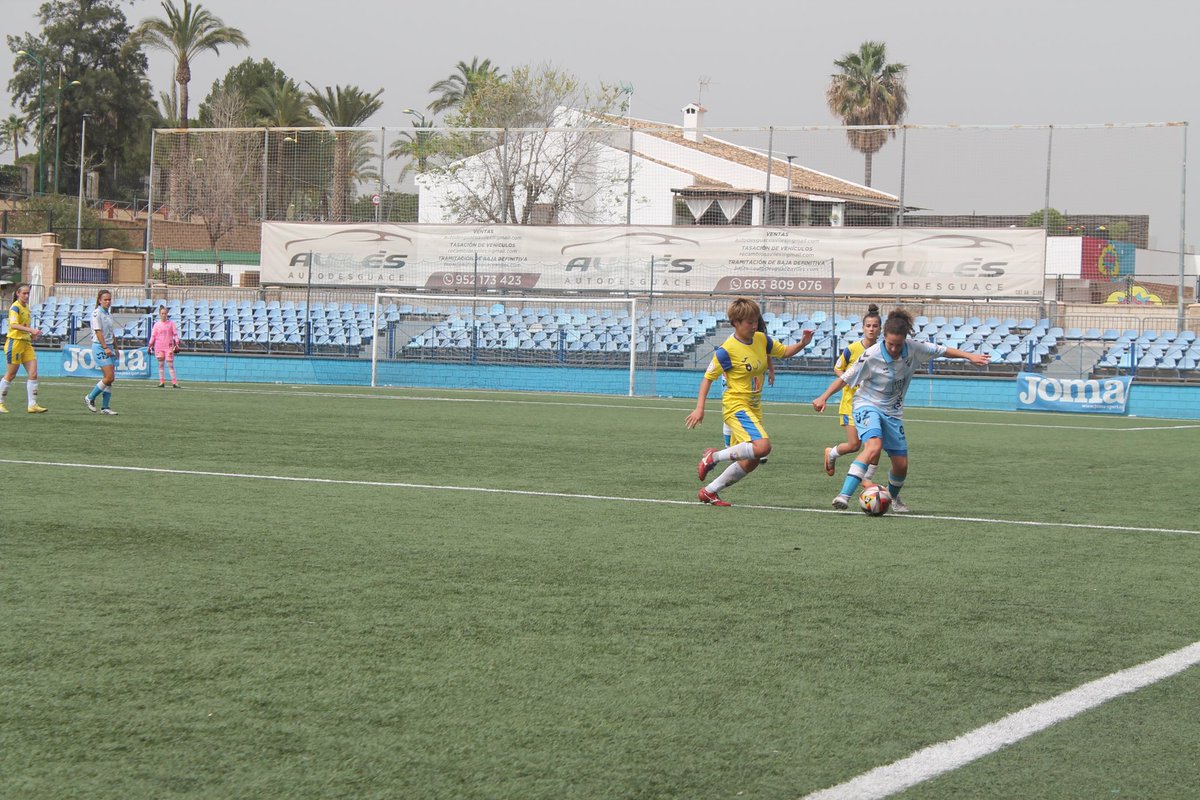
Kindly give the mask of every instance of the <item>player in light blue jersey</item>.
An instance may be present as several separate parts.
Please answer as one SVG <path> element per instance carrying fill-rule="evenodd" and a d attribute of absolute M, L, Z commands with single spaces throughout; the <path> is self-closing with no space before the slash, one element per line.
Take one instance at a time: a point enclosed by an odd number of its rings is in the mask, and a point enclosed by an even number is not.
<path fill-rule="evenodd" d="M 912 317 L 905 311 L 896 308 L 888 317 L 883 327 L 883 341 L 867 348 L 857 362 L 841 376 L 835 379 L 822 395 L 811 401 L 817 413 L 823 412 L 830 397 L 847 386 L 856 388 L 853 404 L 855 426 L 864 445 L 863 451 L 850 467 L 841 490 L 831 504 L 836 509 L 847 509 L 850 498 L 859 487 L 870 464 L 877 464 L 881 452 L 887 451 L 890 461 L 888 488 L 894 500 L 893 511 L 907 513 L 908 507 L 898 498 L 908 473 L 908 448 L 903 426 L 903 410 L 904 398 L 913 375 L 933 358 L 940 356 L 964 359 L 981 368 L 991 360 L 987 354 L 974 353 L 908 338 L 913 331 Z"/>
<path fill-rule="evenodd" d="M 118 413 L 110 408 L 112 386 L 115 381 L 115 368 L 119 359 L 119 352 L 116 348 L 113 337 L 114 325 L 110 309 L 112 298 L 110 290 L 99 290 L 92 316 L 91 325 L 93 333 L 92 355 L 96 366 L 101 369 L 102 377 L 95 387 L 85 397 L 85 405 L 90 412 L 96 413 L 95 401 L 99 396 L 103 402 L 99 413 L 113 417 Z"/>

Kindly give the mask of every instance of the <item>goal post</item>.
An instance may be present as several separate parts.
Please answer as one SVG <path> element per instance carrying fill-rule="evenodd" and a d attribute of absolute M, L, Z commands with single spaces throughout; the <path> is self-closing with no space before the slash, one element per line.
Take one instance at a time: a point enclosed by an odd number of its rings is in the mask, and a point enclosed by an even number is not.
<path fill-rule="evenodd" d="M 473 389 L 502 389 L 635 395 L 638 356 L 654 349 L 653 333 L 639 317 L 639 300 L 627 297 L 570 297 L 435 295 L 419 293 L 377 292 L 374 298 L 371 356 L 371 386 L 394 385 Z"/>

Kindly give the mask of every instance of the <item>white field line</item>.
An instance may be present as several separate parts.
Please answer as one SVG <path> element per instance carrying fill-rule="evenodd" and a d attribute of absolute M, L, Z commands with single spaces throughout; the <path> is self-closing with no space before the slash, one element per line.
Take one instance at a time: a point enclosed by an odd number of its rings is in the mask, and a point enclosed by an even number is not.
<path fill-rule="evenodd" d="M 221 393 L 277 396 L 396 401 L 495 404 L 641 410 L 677 413 L 685 413 L 692 408 L 673 405 L 643 405 L 632 403 L 612 403 L 550 400 L 510 399 L 499 397 L 469 398 L 463 397 L 379 394 L 375 393 L 318 391 L 304 391 L 303 387 L 293 386 L 287 389 L 206 387 L 193 390 Z M 1057 424 L 1026 422 L 989 422 L 979 421 L 907 418 L 905 424 L 931 424 L 1073 430 L 1107 433 L 1116 433 L 1200 429 L 1200 423 L 1182 423 L 1167 425 L 1141 425 L 1134 427 L 1108 427 L 1080 424 Z M 774 402 L 765 403 L 772 417 L 791 417 L 836 420 L 836 407 L 822 415 L 786 410 L 802 404 Z M 1029 418 L 1039 412 L 990 410 L 946 409 L 955 412 L 960 411 L 1012 415 Z M 579 398 L 591 398 L 597 395 L 563 393 L 562 397 Z M 708 405 L 710 409 L 719 405 L 719 398 L 711 398 Z"/>
<path fill-rule="evenodd" d="M 1200 641 L 1176 651 L 1090 682 L 1045 701 L 1013 713 L 954 739 L 926 747 L 901 760 L 871 770 L 843 783 L 807 795 L 803 800 L 871 800 L 887 797 L 945 773 L 959 768 L 1118 697 L 1135 691 L 1172 676 L 1200 663 Z"/>
<path fill-rule="evenodd" d="M 649 498 L 497 488 L 492 487 L 424 484 L 404 482 L 359 480 L 249 473 L 207 471 L 120 465 L 27 460 L 0 458 L 0 463 L 27 466 L 94 470 L 231 479 L 244 479 L 268 481 L 368 487 L 461 492 L 596 501 L 666 505 L 697 506 L 697 500 Z M 901 520 L 940 520 L 986 524 L 1165 534 L 1200 535 L 1200 530 L 1020 520 L 913 514 L 894 515 L 889 518 Z M 794 513 L 842 514 L 847 512 L 830 509 L 747 504 L 739 504 L 737 508 Z"/>

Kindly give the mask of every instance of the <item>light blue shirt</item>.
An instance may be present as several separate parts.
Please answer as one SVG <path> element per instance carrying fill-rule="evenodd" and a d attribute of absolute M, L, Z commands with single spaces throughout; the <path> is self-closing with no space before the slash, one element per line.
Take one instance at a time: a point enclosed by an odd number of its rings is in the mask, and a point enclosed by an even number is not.
<path fill-rule="evenodd" d="M 94 337 L 98 331 L 102 336 L 104 343 L 109 347 L 115 347 L 112 336 L 114 327 L 112 316 L 109 310 L 108 310 L 97 304 L 92 313 L 91 326 Z"/>
<path fill-rule="evenodd" d="M 866 350 L 856 363 L 842 375 L 842 380 L 848 385 L 857 389 L 854 398 L 854 408 L 858 409 L 864 406 L 874 407 L 889 417 L 902 418 L 904 398 L 913 375 L 930 361 L 946 352 L 945 346 L 909 338 L 904 342 L 900 357 L 893 359 L 886 351 L 884 342 L 880 341 Z"/>

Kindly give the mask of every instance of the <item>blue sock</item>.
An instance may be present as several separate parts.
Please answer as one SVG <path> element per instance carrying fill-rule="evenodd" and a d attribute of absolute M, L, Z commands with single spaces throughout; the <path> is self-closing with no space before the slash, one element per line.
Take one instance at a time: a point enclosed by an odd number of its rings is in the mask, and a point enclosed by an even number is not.
<path fill-rule="evenodd" d="M 867 469 L 867 464 L 857 460 L 852 464 L 844 481 L 840 494 L 848 496 L 852 496 L 859 487 Z"/>
<path fill-rule="evenodd" d="M 889 473 L 888 480 L 888 491 L 895 499 L 899 494 L 903 487 L 905 480 L 904 478 L 897 478 L 893 475 Z"/>
<path fill-rule="evenodd" d="M 109 408 L 111 400 L 111 391 L 106 389 L 102 393 L 102 408 L 106 409 Z"/>

